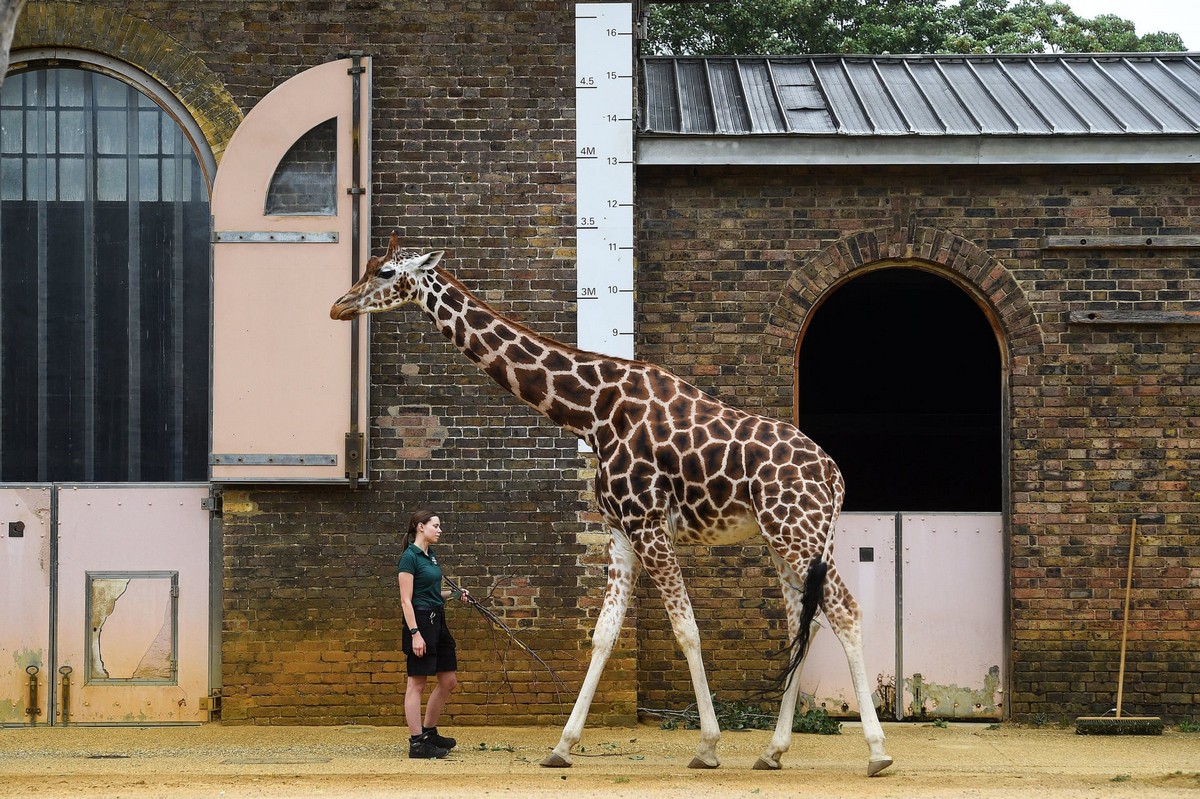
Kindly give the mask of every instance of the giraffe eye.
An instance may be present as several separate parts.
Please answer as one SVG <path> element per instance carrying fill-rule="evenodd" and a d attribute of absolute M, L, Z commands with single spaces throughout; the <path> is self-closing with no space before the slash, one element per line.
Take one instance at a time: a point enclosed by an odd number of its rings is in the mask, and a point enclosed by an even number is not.
<path fill-rule="evenodd" d="M 379 269 L 377 273 L 377 277 L 387 280 L 392 279 L 395 275 L 395 267 L 388 265 L 390 266 L 384 266 Z"/>

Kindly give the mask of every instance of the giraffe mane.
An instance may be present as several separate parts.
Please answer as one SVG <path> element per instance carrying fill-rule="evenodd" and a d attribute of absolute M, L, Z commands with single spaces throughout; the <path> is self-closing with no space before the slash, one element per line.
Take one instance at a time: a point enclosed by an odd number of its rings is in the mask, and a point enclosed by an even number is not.
<path fill-rule="evenodd" d="M 530 328 L 525 323 L 500 312 L 469 289 L 465 284 L 440 264 L 433 268 L 445 281 L 462 292 L 490 314 L 502 318 L 509 324 L 538 343 L 554 347 L 567 347 L 587 356 L 638 366 L 649 366 L 644 361 L 626 359 L 582 349 L 566 344 Z"/>

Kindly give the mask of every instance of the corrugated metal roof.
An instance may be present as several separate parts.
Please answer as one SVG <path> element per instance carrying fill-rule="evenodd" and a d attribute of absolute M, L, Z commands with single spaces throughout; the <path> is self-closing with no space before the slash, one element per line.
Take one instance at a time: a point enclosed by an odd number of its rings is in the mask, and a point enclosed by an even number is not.
<path fill-rule="evenodd" d="M 837 56 L 785 57 L 655 57 L 643 59 L 642 135 L 725 136 L 1001 136 L 1192 135 L 1200 132 L 1200 65 L 1197 54 L 1162 54 Z"/>

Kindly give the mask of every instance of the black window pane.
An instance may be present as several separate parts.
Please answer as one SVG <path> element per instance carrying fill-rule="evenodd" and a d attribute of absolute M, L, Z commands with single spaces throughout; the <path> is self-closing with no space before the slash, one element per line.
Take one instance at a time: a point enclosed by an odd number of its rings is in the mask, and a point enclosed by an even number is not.
<path fill-rule="evenodd" d="M 209 342 L 208 198 L 197 159 L 173 119 L 137 89 L 113 77 L 77 68 L 33 69 L 7 78 L 0 90 L 0 482 L 95 481 L 201 481 L 207 479 Z"/>

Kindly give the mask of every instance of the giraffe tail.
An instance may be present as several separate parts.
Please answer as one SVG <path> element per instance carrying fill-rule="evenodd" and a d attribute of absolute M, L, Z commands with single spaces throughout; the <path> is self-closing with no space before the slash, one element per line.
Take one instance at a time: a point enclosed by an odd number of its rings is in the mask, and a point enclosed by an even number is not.
<path fill-rule="evenodd" d="M 783 651 L 787 652 L 787 666 L 770 682 L 777 691 L 785 691 L 788 681 L 800 666 L 809 650 L 809 637 L 812 630 L 812 619 L 816 618 L 817 609 L 821 607 L 821 598 L 824 593 L 824 584 L 830 565 L 820 555 L 816 555 L 809 567 L 809 573 L 804 579 L 804 594 L 800 599 L 800 623 L 796 635 Z"/>
<path fill-rule="evenodd" d="M 818 556 L 812 561 L 805 581 L 801 603 L 801 616 L 795 638 L 792 643 L 789 661 L 784 677 L 784 681 L 798 669 L 806 654 L 809 646 L 811 627 L 823 595 L 828 563 L 822 557 Z"/>

